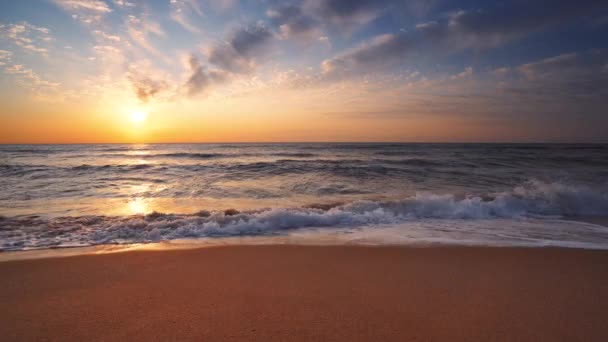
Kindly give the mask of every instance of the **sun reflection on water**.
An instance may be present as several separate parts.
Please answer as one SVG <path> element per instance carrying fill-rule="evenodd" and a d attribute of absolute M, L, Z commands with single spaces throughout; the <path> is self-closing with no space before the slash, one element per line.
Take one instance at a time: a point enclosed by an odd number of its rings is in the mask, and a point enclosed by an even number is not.
<path fill-rule="evenodd" d="M 128 204 L 129 210 L 130 213 L 134 215 L 141 215 L 150 212 L 150 210 L 147 202 L 142 198 L 135 198 L 131 200 L 130 200 Z"/>

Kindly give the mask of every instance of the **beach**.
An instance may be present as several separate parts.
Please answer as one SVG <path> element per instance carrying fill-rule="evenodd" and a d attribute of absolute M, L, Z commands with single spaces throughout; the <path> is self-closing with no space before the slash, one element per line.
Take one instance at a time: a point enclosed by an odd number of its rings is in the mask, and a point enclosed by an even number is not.
<path fill-rule="evenodd" d="M 4 341 L 133 340 L 147 341 L 194 340 L 215 341 L 238 340 L 265 341 L 357 341 L 608 341 L 608 251 L 550 248 L 425 247 L 304 246 L 231 246 L 165 251 L 144 251 L 0 262 L 0 334 Z"/>
<path fill-rule="evenodd" d="M 231 341 L 288 342 L 293 341 L 608 342 L 608 23 L 608 1 L 589 1 L 273 0 L 5 0 L 0 2 L 0 342 L 25 341 Z"/>

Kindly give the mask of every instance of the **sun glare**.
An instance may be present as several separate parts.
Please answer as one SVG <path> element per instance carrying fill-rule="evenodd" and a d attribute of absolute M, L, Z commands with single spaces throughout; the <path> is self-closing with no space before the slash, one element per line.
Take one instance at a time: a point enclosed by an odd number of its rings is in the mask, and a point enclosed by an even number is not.
<path fill-rule="evenodd" d="M 135 110 L 130 113 L 130 118 L 131 122 L 136 123 L 141 123 L 143 122 L 147 119 L 148 113 L 142 110 Z"/>

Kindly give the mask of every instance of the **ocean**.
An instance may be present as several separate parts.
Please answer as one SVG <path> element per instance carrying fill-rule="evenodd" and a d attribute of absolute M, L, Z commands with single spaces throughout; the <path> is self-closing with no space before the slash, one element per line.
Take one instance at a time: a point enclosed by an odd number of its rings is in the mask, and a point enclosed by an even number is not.
<path fill-rule="evenodd" d="M 100 245 L 197 242 L 254 243 L 258 240 L 299 243 L 427 245 L 432 244 L 507 246 L 551 246 L 608 249 L 608 227 L 593 222 L 608 222 L 608 145 L 535 144 L 318 143 L 259 144 L 98 144 L 76 145 L 0 145 L 0 251 L 8 251 Z"/>

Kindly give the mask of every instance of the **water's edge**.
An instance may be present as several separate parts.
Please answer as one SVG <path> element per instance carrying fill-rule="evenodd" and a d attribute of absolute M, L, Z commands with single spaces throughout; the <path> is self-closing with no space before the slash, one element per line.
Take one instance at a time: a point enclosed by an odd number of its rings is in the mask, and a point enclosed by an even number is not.
<path fill-rule="evenodd" d="M 87 255 L 99 255 L 130 252 L 167 251 L 219 247 L 242 246 L 323 246 L 327 247 L 336 246 L 351 246 L 377 248 L 388 247 L 413 248 L 440 248 L 445 247 L 472 248 L 542 248 L 608 250 L 608 245 L 587 245 L 565 244 L 559 245 L 518 243 L 520 244 L 499 243 L 485 244 L 472 241 L 463 242 L 451 241 L 412 241 L 397 243 L 392 243 L 384 241 L 375 241 L 371 239 L 342 239 L 338 234 L 321 236 L 315 234 L 316 230 L 312 229 L 299 234 L 279 236 L 244 236 L 213 238 L 187 239 L 146 243 L 124 244 L 107 244 L 79 247 L 45 248 L 30 250 L 0 251 L 0 262 L 53 258 L 73 257 Z M 608 217 L 602 216 L 590 217 L 571 217 L 566 220 L 577 223 L 590 224 L 608 230 Z"/>

